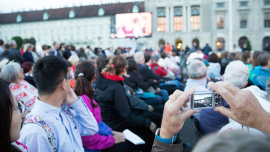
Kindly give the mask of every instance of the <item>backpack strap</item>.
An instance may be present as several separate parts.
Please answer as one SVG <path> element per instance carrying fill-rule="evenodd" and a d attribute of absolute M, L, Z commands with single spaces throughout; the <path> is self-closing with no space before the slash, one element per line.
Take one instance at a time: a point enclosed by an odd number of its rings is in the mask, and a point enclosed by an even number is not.
<path fill-rule="evenodd" d="M 27 124 L 36 124 L 43 128 L 47 135 L 48 140 L 51 145 L 53 152 L 56 152 L 56 140 L 55 136 L 52 131 L 48 124 L 39 116 L 37 115 L 27 115 L 23 124 L 23 126 Z"/>

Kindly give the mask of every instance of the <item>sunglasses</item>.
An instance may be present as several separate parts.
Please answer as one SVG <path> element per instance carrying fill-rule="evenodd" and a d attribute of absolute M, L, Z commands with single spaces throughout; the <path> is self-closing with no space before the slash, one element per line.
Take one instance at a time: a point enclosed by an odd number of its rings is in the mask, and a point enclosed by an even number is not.
<path fill-rule="evenodd" d="M 18 105 L 18 107 L 13 110 L 15 110 L 19 109 L 21 114 L 25 112 L 26 110 L 26 106 L 21 104 L 17 99 Z"/>
<path fill-rule="evenodd" d="M 64 79 L 69 80 L 73 79 L 72 78 L 70 75 L 64 78 L 55 84 L 58 85 L 64 80 Z"/>

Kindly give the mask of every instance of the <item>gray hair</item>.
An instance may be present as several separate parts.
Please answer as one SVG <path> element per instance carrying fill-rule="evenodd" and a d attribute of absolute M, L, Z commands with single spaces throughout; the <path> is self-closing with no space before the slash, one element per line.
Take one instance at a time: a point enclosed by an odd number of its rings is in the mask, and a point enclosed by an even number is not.
<path fill-rule="evenodd" d="M 134 59 L 136 62 L 137 63 L 138 63 L 144 59 L 144 54 L 141 52 L 137 52 L 136 54 L 135 52 Z"/>
<path fill-rule="evenodd" d="M 189 78 L 198 79 L 203 78 L 206 74 L 206 67 L 204 63 L 203 62 L 203 61 L 196 59 L 194 60 L 189 64 L 187 68 L 188 70 L 188 72 Z"/>
<path fill-rule="evenodd" d="M 10 40 L 9 43 L 11 47 L 13 47 L 17 45 L 15 40 Z"/>
<path fill-rule="evenodd" d="M 270 100 L 270 77 L 266 83 L 266 89 L 265 89 L 267 93 L 267 97 L 269 102 Z"/>
<path fill-rule="evenodd" d="M 228 81 L 229 82 L 235 87 L 240 88 L 240 89 L 244 87 L 244 86 L 247 82 L 249 75 L 249 70 L 247 66 L 241 61 L 232 61 L 234 62 L 230 62 L 228 66 L 226 67 L 224 75 L 224 81 Z"/>
<path fill-rule="evenodd" d="M 17 62 L 13 62 L 11 63 L 10 63 L 4 66 L 1 70 L 1 78 L 5 80 L 9 81 L 13 83 L 14 82 L 16 82 L 19 77 L 21 68 L 20 64 L 16 63 Z"/>
<path fill-rule="evenodd" d="M 269 151 L 270 147 L 270 137 L 268 136 L 262 136 L 254 135 L 238 131 L 231 131 L 220 135 L 214 134 L 209 135 L 203 138 L 198 142 L 193 150 L 193 152 L 199 152 L 203 151 L 208 152 L 221 152 L 225 151 L 232 152 L 248 152 L 261 151 L 266 152 L 264 151 Z"/>

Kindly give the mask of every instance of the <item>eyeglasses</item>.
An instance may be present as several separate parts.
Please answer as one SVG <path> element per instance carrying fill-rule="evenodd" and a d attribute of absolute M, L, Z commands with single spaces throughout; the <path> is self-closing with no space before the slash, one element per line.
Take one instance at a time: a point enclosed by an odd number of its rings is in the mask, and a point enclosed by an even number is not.
<path fill-rule="evenodd" d="M 73 79 L 72 78 L 70 75 L 64 78 L 55 84 L 58 85 L 64 80 L 64 79 L 69 80 Z"/>
<path fill-rule="evenodd" d="M 26 106 L 21 104 L 17 99 L 18 105 L 18 107 L 12 110 L 16 110 L 19 109 L 20 111 L 20 113 L 24 113 L 26 110 Z"/>

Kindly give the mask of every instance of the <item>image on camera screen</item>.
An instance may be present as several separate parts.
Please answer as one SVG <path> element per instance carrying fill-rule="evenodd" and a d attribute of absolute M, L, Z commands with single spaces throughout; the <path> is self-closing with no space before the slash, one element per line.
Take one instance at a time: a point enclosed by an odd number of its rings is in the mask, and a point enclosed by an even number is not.
<path fill-rule="evenodd" d="M 194 95 L 194 108 L 207 108 L 212 107 L 212 94 L 202 94 L 198 95 Z"/>

